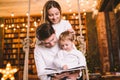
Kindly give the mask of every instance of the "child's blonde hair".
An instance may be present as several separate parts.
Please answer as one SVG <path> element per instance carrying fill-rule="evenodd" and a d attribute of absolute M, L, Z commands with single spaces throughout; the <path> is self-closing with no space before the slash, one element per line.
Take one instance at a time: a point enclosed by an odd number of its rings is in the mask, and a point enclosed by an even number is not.
<path fill-rule="evenodd" d="M 68 31 L 64 31 L 64 33 L 63 31 L 59 37 L 59 42 L 62 41 L 69 40 L 73 42 L 74 40 L 74 34 L 72 32 Z"/>

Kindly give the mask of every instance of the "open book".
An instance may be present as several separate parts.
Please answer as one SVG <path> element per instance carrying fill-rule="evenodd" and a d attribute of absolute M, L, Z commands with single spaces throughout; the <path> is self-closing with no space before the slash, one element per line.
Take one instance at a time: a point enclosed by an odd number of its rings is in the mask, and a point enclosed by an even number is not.
<path fill-rule="evenodd" d="M 78 66 L 80 67 L 71 68 L 66 70 L 62 70 L 53 68 L 44 68 L 47 70 L 51 70 L 51 72 L 49 73 L 45 73 L 49 75 L 50 74 L 54 74 L 58 73 L 58 74 L 66 72 L 70 72 L 74 71 L 81 70 L 85 69 L 85 66 Z"/>

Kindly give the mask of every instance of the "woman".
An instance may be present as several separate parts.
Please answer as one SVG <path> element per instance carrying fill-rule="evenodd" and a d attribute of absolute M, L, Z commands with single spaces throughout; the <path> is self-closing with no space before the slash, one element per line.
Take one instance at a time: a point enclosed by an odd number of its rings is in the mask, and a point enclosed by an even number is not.
<path fill-rule="evenodd" d="M 50 0 L 46 2 L 43 9 L 43 16 L 41 21 L 41 25 L 43 23 L 49 23 L 54 28 L 55 32 L 55 34 L 58 40 L 60 34 L 63 32 L 69 30 L 67 31 L 74 32 L 74 30 L 73 30 L 71 25 L 68 21 L 64 20 L 61 19 L 61 8 L 59 4 L 55 1 L 54 0 Z M 41 77 L 40 75 L 46 72 L 43 72 L 40 71 L 40 69 L 43 69 L 43 71 L 45 70 L 44 69 L 43 67 L 45 67 L 48 65 L 49 65 L 53 66 L 52 63 L 53 65 L 53 61 L 52 61 L 48 64 L 46 64 L 46 62 L 44 60 L 48 59 L 50 59 L 49 55 L 48 57 L 47 55 L 46 58 L 44 58 L 42 57 L 40 51 L 42 50 L 43 52 L 43 50 L 47 52 L 44 52 L 44 55 L 49 54 L 51 52 L 52 57 L 51 58 L 54 58 L 55 55 L 52 55 L 52 53 L 57 54 L 58 50 L 55 49 L 57 49 L 56 47 L 60 48 L 58 46 L 54 46 L 54 48 L 52 47 L 53 48 L 48 47 L 53 44 L 50 42 L 48 42 L 53 40 L 53 41 L 56 39 L 51 39 L 51 37 L 49 41 L 49 38 L 45 40 L 44 42 L 47 40 L 47 42 L 43 44 L 42 43 L 42 42 L 39 38 L 38 40 L 35 47 L 34 54 L 35 61 L 37 69 L 38 76 L 42 79 L 40 80 L 47 80 L 51 79 L 47 76 L 43 76 Z M 64 74 L 56 76 L 58 78 L 64 77 Z M 43 31 L 39 26 L 37 29 L 38 30 Z M 41 62 L 42 64 L 43 62 L 46 66 L 41 65 Z M 41 36 L 45 34 L 40 33 L 42 34 Z M 41 42 L 40 46 L 39 43 L 39 42 Z M 42 46 L 47 46 L 47 48 L 45 47 Z M 49 62 L 49 60 L 48 61 L 47 63 Z M 38 35 L 40 35 L 39 33 Z M 49 48 L 49 52 L 48 50 Z"/>
<path fill-rule="evenodd" d="M 74 32 L 74 30 L 72 28 L 71 23 L 70 25 L 69 21 L 61 19 L 61 12 L 62 14 L 61 8 L 58 2 L 57 2 L 53 0 L 50 0 L 46 2 L 43 8 L 43 12 L 42 21 L 41 20 L 42 23 L 46 22 L 52 24 L 53 29 L 54 28 L 57 38 L 59 38 L 59 35 L 63 32 L 67 30 L 72 31 L 70 32 Z"/>

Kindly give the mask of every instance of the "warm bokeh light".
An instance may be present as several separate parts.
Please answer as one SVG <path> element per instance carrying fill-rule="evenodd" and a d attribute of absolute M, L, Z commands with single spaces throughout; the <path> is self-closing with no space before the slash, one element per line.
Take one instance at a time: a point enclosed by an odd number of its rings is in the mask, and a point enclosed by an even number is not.
<path fill-rule="evenodd" d="M 1 24 L 1 27 L 4 27 L 4 24 Z"/>

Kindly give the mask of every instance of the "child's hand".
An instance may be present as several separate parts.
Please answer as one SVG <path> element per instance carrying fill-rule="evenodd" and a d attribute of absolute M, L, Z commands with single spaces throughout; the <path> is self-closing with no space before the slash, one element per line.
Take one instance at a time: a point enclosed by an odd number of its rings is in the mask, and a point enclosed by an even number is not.
<path fill-rule="evenodd" d="M 68 68 L 67 64 L 66 66 L 65 64 L 63 67 L 63 70 L 67 70 Z"/>

